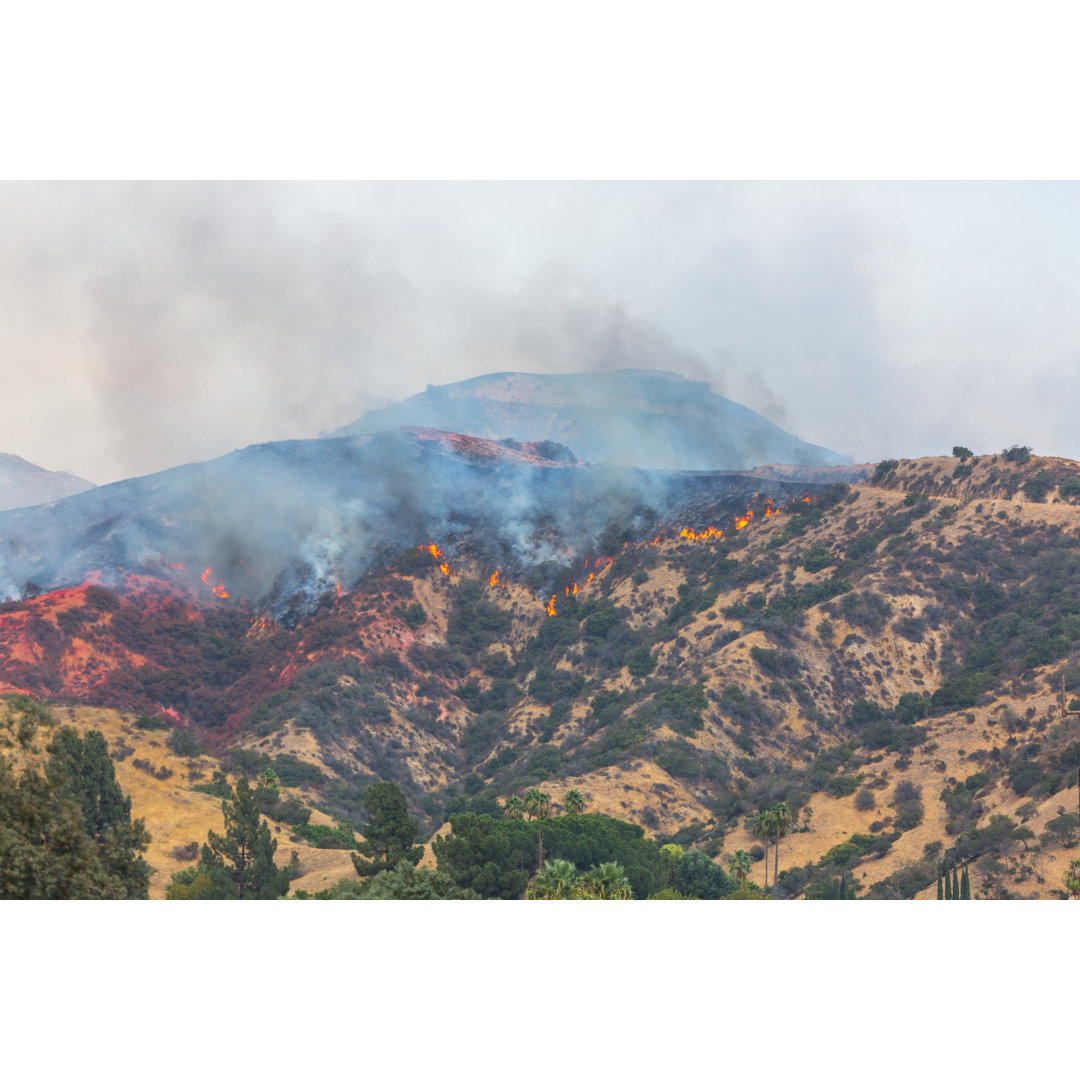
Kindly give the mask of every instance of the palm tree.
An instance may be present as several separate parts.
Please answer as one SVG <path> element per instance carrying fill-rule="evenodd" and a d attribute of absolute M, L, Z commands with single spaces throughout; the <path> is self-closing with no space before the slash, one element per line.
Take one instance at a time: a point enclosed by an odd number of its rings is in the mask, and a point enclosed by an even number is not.
<path fill-rule="evenodd" d="M 574 891 L 576 898 L 585 899 L 610 900 L 632 899 L 632 890 L 623 867 L 616 862 L 607 862 L 591 869 L 579 878 Z"/>
<path fill-rule="evenodd" d="M 523 799 L 517 795 L 511 795 L 506 800 L 504 804 L 504 817 L 519 819 L 523 817 L 525 812 L 525 804 Z"/>
<path fill-rule="evenodd" d="M 577 869 L 571 861 L 561 859 L 544 862 L 544 869 L 533 877 L 525 894 L 526 900 L 560 900 L 572 898 L 577 876 Z"/>
<path fill-rule="evenodd" d="M 583 795 L 578 789 L 574 788 L 569 790 L 566 794 L 564 801 L 565 811 L 569 814 L 579 814 L 583 813 L 585 804 Z"/>
<path fill-rule="evenodd" d="M 775 845 L 774 878 L 774 888 L 778 880 L 778 864 L 779 842 L 791 829 L 793 822 L 793 816 L 786 803 L 782 802 L 773 806 L 769 812 L 771 819 L 771 837 Z"/>
<path fill-rule="evenodd" d="M 528 791 L 524 797 L 524 806 L 530 821 L 534 817 L 545 817 L 550 814 L 551 806 L 551 796 L 534 787 Z"/>
<path fill-rule="evenodd" d="M 728 860 L 729 868 L 742 886 L 750 871 L 752 865 L 752 861 L 748 852 L 740 849 L 729 855 Z"/>
<path fill-rule="evenodd" d="M 1073 859 L 1070 863 L 1067 871 L 1064 876 L 1064 884 L 1072 899 L 1080 899 L 1080 859 Z"/>
<path fill-rule="evenodd" d="M 768 889 L 768 851 L 772 833 L 771 810 L 758 810 L 749 820 L 750 829 L 753 835 L 764 840 L 765 844 L 764 877 L 764 890 Z"/>

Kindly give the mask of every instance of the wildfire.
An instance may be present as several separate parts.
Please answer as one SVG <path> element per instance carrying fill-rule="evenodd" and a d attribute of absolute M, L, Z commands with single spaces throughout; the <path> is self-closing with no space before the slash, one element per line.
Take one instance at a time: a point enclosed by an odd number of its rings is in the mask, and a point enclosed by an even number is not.
<path fill-rule="evenodd" d="M 418 550 L 427 550 L 439 564 L 439 568 L 445 575 L 450 576 L 450 571 L 448 563 L 443 554 L 436 544 L 432 543 L 422 547 Z"/>
<path fill-rule="evenodd" d="M 229 598 L 229 594 L 226 590 L 224 584 L 220 583 L 211 586 L 211 592 L 216 596 L 220 598 Z M 201 576 L 201 581 L 205 584 L 210 585 L 210 579 L 212 572 L 212 568 L 208 566 L 203 572 Z"/>
<path fill-rule="evenodd" d="M 723 535 L 722 530 L 711 526 L 702 532 L 698 532 L 688 527 L 684 527 L 677 536 L 681 539 L 699 540 L 714 539 L 720 539 Z"/>
<path fill-rule="evenodd" d="M 490 578 L 489 588 L 497 588 L 500 586 L 499 573 L 499 569 L 497 568 Z"/>
<path fill-rule="evenodd" d="M 557 613 L 555 607 L 555 600 L 557 594 L 553 594 L 547 605 L 547 615 L 554 617 Z"/>

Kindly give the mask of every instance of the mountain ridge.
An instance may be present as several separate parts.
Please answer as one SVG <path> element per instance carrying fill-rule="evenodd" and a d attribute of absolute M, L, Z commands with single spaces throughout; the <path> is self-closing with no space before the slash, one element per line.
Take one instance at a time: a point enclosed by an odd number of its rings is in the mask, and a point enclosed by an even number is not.
<path fill-rule="evenodd" d="M 851 464 L 836 452 L 804 442 L 748 408 L 712 392 L 706 383 L 692 381 L 677 373 L 622 369 L 610 372 L 547 374 L 500 372 L 428 389 L 410 398 L 379 408 L 336 430 L 333 435 L 354 435 L 407 426 L 446 429 L 491 439 L 510 438 L 522 441 L 553 440 L 567 445 L 581 460 L 630 467 L 702 470 L 746 470 L 767 463 L 824 466 Z"/>

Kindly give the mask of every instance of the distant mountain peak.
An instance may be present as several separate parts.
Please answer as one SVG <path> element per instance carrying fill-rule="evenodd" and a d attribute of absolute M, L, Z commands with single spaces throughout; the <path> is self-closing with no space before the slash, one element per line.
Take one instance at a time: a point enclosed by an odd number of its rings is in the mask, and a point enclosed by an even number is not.
<path fill-rule="evenodd" d="M 818 467 L 850 464 L 846 458 L 831 450 L 804 442 L 752 410 L 714 393 L 707 384 L 673 372 L 620 368 L 614 371 L 546 374 L 505 371 L 429 388 L 421 394 L 369 412 L 334 435 L 368 434 L 405 427 L 435 428 L 493 440 L 511 439 L 524 443 L 552 441 L 568 446 L 578 458 L 595 463 L 658 469 L 707 470 L 743 470 L 766 464 Z"/>
<path fill-rule="evenodd" d="M 0 452 L 0 511 L 43 504 L 88 490 L 95 485 L 67 472 L 50 471 L 13 454 Z"/>

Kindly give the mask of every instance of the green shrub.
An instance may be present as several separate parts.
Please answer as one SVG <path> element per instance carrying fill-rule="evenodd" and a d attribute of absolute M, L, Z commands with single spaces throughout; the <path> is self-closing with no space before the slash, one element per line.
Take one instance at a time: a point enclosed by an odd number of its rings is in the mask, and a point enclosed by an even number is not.
<path fill-rule="evenodd" d="M 314 847 L 324 849 L 357 849 L 357 844 L 354 829 L 346 823 L 340 823 L 336 826 L 304 824 L 297 824 L 293 830 L 293 835 L 306 841 Z"/>
<path fill-rule="evenodd" d="M 203 743 L 191 732 L 182 728 L 174 728 L 170 733 L 166 741 L 167 746 L 176 754 L 187 757 L 197 757 L 204 753 L 206 749 Z"/>

